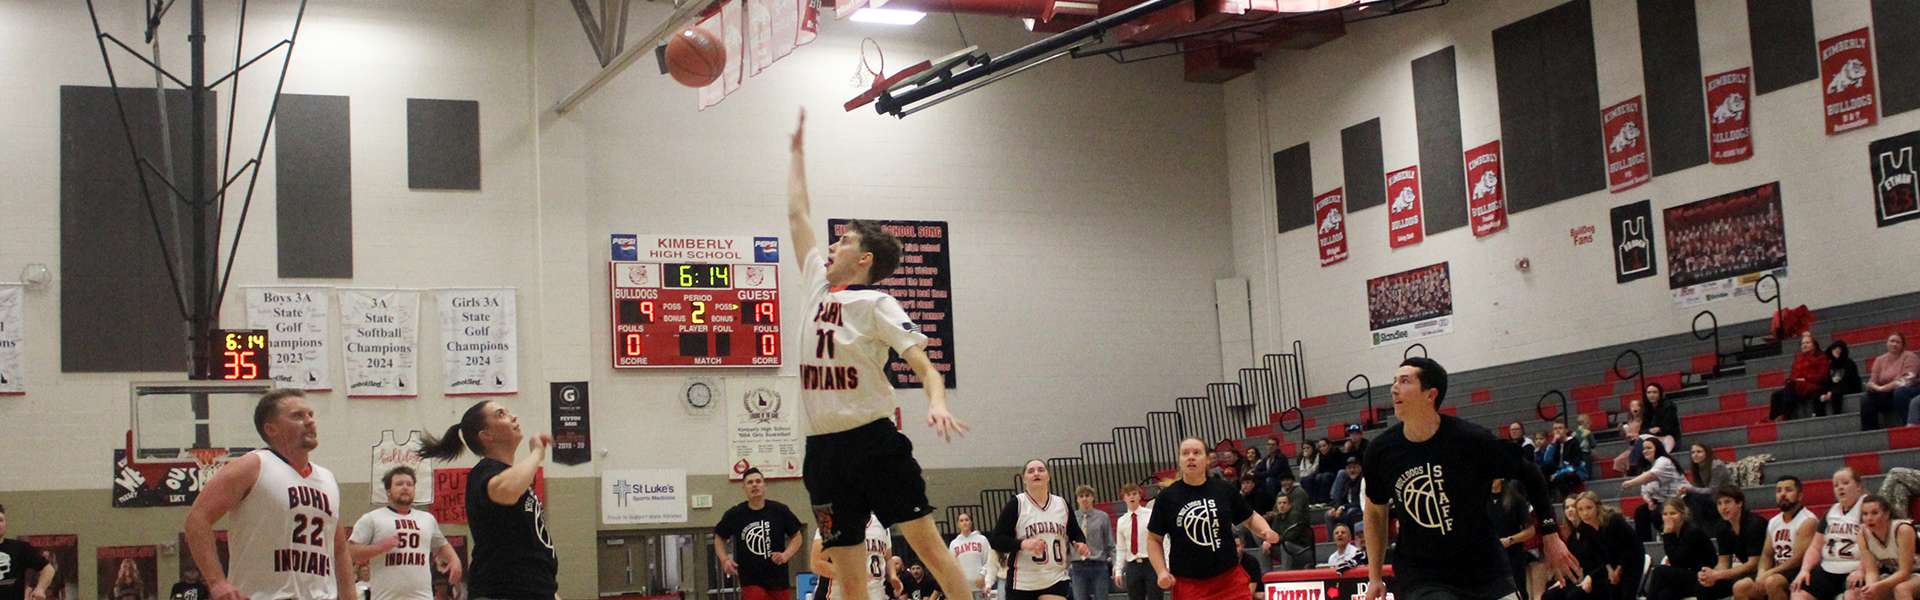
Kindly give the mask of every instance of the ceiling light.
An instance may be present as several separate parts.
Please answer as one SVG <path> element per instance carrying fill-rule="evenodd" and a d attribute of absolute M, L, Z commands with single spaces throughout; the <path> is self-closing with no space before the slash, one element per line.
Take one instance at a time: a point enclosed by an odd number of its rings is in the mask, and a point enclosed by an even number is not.
<path fill-rule="evenodd" d="M 859 22 L 892 25 L 912 25 L 917 23 L 925 17 L 925 13 L 911 10 L 875 8 L 868 7 L 858 11 L 849 17 L 850 20 Z"/>

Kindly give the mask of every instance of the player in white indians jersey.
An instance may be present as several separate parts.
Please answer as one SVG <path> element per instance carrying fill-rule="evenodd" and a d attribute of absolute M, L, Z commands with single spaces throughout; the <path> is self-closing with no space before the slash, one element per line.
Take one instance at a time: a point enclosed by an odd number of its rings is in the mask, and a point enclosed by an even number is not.
<path fill-rule="evenodd" d="M 1797 477 L 1783 476 L 1776 483 L 1776 506 L 1780 511 L 1766 524 L 1766 551 L 1760 556 L 1758 570 L 1753 577 L 1736 580 L 1733 590 L 1735 600 L 1789 600 L 1791 578 L 1799 573 L 1801 563 L 1814 536 L 1818 517 L 1802 506 L 1802 483 Z"/>
<path fill-rule="evenodd" d="M 1862 550 L 1862 565 L 1856 576 L 1861 600 L 1913 600 L 1920 589 L 1920 580 L 1912 576 L 1920 567 L 1915 561 L 1916 529 L 1910 520 L 1894 518 L 1893 504 L 1883 496 L 1869 495 L 1861 501 L 1862 530 L 1859 545 Z"/>
<path fill-rule="evenodd" d="M 986 591 L 985 584 L 985 574 L 990 543 L 986 536 L 975 530 L 971 515 L 963 512 L 957 515 L 956 523 L 959 533 L 949 543 L 949 549 L 954 553 L 969 584 L 972 596 L 976 600 L 983 600 Z"/>
<path fill-rule="evenodd" d="M 862 574 L 854 581 L 864 582 L 865 586 L 860 586 L 872 600 L 881 600 L 888 597 L 887 589 L 901 590 L 902 585 L 897 572 L 892 568 L 891 537 L 887 528 L 880 523 L 877 517 L 870 516 L 865 528 L 861 547 L 865 550 L 860 562 Z M 838 572 L 830 556 L 824 551 L 821 530 L 816 529 L 813 537 L 812 558 L 812 569 L 830 582 L 834 581 Z M 842 589 L 849 586 L 842 584 L 830 584 L 828 597 L 832 600 L 844 600 Z"/>
<path fill-rule="evenodd" d="M 349 549 L 355 561 L 368 561 L 370 569 L 371 600 L 429 600 L 433 599 L 432 570 L 446 571 L 450 583 L 457 584 L 461 577 L 459 558 L 446 539 L 432 514 L 411 508 L 415 498 L 416 474 L 410 467 L 399 466 L 384 474 L 380 481 L 387 493 L 388 505 L 365 513 L 356 523 L 349 538 Z"/>
<path fill-rule="evenodd" d="M 843 580 L 857 579 L 861 525 L 872 514 L 884 525 L 896 526 L 943 590 L 968 589 L 960 567 L 934 524 L 921 469 L 913 455 L 911 441 L 896 429 L 891 417 L 898 407 L 885 371 L 890 352 L 898 353 L 919 379 L 928 397 L 927 425 L 946 441 L 966 431 L 966 425 L 949 413 L 943 377 L 926 354 L 927 339 L 893 297 L 865 287 L 888 278 L 899 264 L 903 247 L 897 238 L 876 223 L 854 220 L 823 254 L 817 249 L 804 170 L 804 111 L 790 145 L 789 216 L 794 254 L 799 259 L 811 318 L 802 325 L 801 398 L 812 426 L 807 439 L 804 478 L 824 546 Z M 880 600 L 857 590 L 847 592 L 845 600 Z"/>
<path fill-rule="evenodd" d="M 1860 565 L 1858 539 L 1861 528 L 1861 500 L 1863 492 L 1857 476 L 1851 467 L 1843 467 L 1834 473 L 1832 485 L 1836 501 L 1829 509 L 1825 519 L 1816 530 L 1812 544 L 1820 549 L 1819 553 L 1809 552 L 1793 585 L 1795 600 L 1829 600 L 1847 590 L 1847 579 Z"/>
<path fill-rule="evenodd" d="M 1084 557 L 1090 553 L 1074 513 L 1060 496 L 1050 494 L 1050 473 L 1045 463 L 1036 459 L 1028 462 L 1023 469 L 1024 493 L 1010 499 L 1001 514 L 989 539 L 994 549 L 1010 553 L 1008 600 L 1066 600 L 1071 594 L 1068 570 L 1069 549 Z"/>
<path fill-rule="evenodd" d="M 316 416 L 301 391 L 277 388 L 264 394 L 255 408 L 254 425 L 268 447 L 232 460 L 206 483 L 185 520 L 185 534 L 196 565 L 200 565 L 213 600 L 336 600 L 355 589 L 346 537 L 340 525 L 340 493 L 332 472 L 309 461 L 311 452 L 318 446 Z M 228 515 L 231 567 L 223 570 L 216 548 L 214 524 Z"/>

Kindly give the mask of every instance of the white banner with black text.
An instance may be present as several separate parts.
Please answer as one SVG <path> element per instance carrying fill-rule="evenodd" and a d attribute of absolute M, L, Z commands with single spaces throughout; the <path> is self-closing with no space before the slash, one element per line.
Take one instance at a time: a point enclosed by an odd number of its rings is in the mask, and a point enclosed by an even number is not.
<path fill-rule="evenodd" d="M 340 291 L 343 356 L 346 363 L 347 391 L 349 397 L 413 397 L 418 395 L 417 357 L 418 341 L 419 292 L 406 290 L 344 289 Z"/>
<path fill-rule="evenodd" d="M 245 292 L 248 327 L 269 331 L 270 369 L 276 386 L 314 391 L 331 389 L 330 348 L 330 296 L 328 288 L 308 287 L 248 287 Z"/>
<path fill-rule="evenodd" d="M 440 290 L 436 291 L 444 349 L 445 394 L 449 396 L 511 394 L 517 392 L 517 315 L 514 289 L 510 288 Z"/>

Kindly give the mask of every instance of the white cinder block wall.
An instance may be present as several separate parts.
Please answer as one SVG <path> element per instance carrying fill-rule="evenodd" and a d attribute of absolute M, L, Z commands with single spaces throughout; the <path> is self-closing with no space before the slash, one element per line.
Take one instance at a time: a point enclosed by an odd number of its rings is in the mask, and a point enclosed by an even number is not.
<path fill-rule="evenodd" d="M 656 73 L 647 57 L 571 115 L 556 118 L 547 108 L 597 71 L 576 17 L 565 2 L 314 2 L 309 8 L 286 91 L 352 97 L 355 279 L 284 281 L 275 278 L 272 144 L 232 284 L 304 284 L 367 287 L 507 286 L 519 288 L 521 394 L 504 399 L 534 431 L 547 428 L 549 381 L 591 380 L 595 445 L 609 457 L 588 466 L 550 469 L 551 477 L 592 477 L 600 467 L 683 466 L 692 474 L 721 474 L 726 466 L 724 420 L 685 417 L 675 399 L 686 372 L 616 372 L 609 367 L 605 267 L 608 233 L 777 234 L 784 238 L 785 145 L 798 105 L 811 108 L 809 140 L 817 227 L 833 216 L 949 220 L 960 384 L 953 405 L 977 429 L 965 442 L 921 453 L 929 468 L 1017 464 L 1026 457 L 1066 455 L 1217 377 L 1220 359 L 1210 285 L 1231 272 L 1222 97 L 1218 88 L 1181 83 L 1175 60 L 1126 67 L 1099 60 L 1057 62 L 905 120 L 841 110 L 863 36 L 882 43 L 891 69 L 961 47 L 950 17 L 902 29 L 826 21 L 823 35 L 708 112 L 696 112 L 693 92 Z M 0 114 L 0 177 L 11 183 L 0 207 L 0 281 L 12 280 L 26 263 L 44 263 L 59 273 L 58 86 L 106 84 L 83 3 L 0 1 L 0 92 L 15 102 Z M 0 398 L 0 491 L 108 488 L 111 453 L 125 429 L 127 382 L 179 378 L 179 373 L 67 374 L 59 368 L 59 282 L 27 298 L 28 396 Z M 339 393 L 314 396 L 323 421 L 320 460 L 347 482 L 367 481 L 367 449 L 383 429 L 450 425 L 470 401 L 441 398 L 432 305 L 423 300 L 420 400 L 345 400 Z M 405 187 L 405 98 L 475 99 L 481 103 L 483 188 L 480 192 L 421 192 Z M 971 42 L 1001 53 L 1033 39 L 1014 20 L 962 18 Z M 290 7 L 256 7 L 248 24 L 250 53 L 264 48 L 291 24 Z M 248 72 L 237 131 L 258 133 L 272 77 Z M 107 28 L 137 41 L 141 16 L 132 4 L 102 2 Z M 185 71 L 184 16 L 164 31 L 166 66 Z M 235 14 L 216 2 L 208 34 L 217 44 L 231 41 Z M 789 285 L 785 318 L 790 325 L 802 318 L 801 295 Z M 910 423 L 924 418 L 924 396 L 902 393 Z M 643 32 L 661 16 L 636 3 L 633 30 Z M 790 334 L 781 376 L 792 377 L 800 336 Z M 222 318 L 230 326 L 244 321 L 237 289 Z M 231 48 L 209 52 L 211 72 L 229 67 Z M 908 427 L 922 447 L 933 447 L 923 426 Z M 123 59 L 122 82 L 139 79 Z M 783 280 L 799 279 L 788 261 Z"/>
<path fill-rule="evenodd" d="M 1356 372 L 1379 380 L 1400 360 L 1405 344 L 1369 347 L 1365 280 L 1442 261 L 1451 261 L 1456 327 L 1453 334 L 1421 340 L 1435 357 L 1454 370 L 1472 369 L 1685 331 L 1697 309 L 1678 309 L 1670 300 L 1664 263 L 1659 276 L 1616 286 L 1606 222 L 1610 207 L 1651 198 L 1657 221 L 1661 209 L 1778 180 L 1782 185 L 1791 277 L 1784 284 L 1787 301 L 1815 308 L 1909 292 L 1920 269 L 1911 261 L 1880 261 L 1881 253 L 1920 245 L 1920 225 L 1874 227 L 1866 148 L 1870 141 L 1920 129 L 1920 110 L 1883 118 L 1878 126 L 1831 137 L 1824 134 L 1820 84 L 1811 81 L 1761 96 L 1752 103 L 1756 157 L 1735 165 L 1704 165 L 1662 176 L 1625 193 L 1596 192 L 1510 216 L 1509 230 L 1476 240 L 1467 226 L 1436 235 L 1413 247 L 1388 250 L 1384 205 L 1348 215 L 1350 259 L 1327 268 L 1319 266 L 1312 228 L 1277 235 L 1270 155 L 1300 142 L 1311 143 L 1314 193 L 1343 185 L 1339 129 L 1375 117 L 1381 118 L 1385 169 L 1391 170 L 1418 163 L 1410 62 L 1449 45 L 1456 47 L 1464 145 L 1471 147 L 1498 138 L 1529 134 L 1500 131 L 1491 30 L 1549 8 L 1554 3 L 1455 0 L 1444 7 L 1361 23 L 1342 38 L 1307 52 L 1268 55 L 1257 74 L 1227 83 L 1227 143 L 1236 272 L 1251 279 L 1257 347 L 1264 352 L 1285 350 L 1296 339 L 1305 343 L 1312 392 L 1331 393 Z M 1635 2 L 1628 0 L 1595 0 L 1593 11 L 1600 102 L 1604 106 L 1644 93 Z M 1751 65 L 1744 3 L 1711 0 L 1697 3 L 1704 74 Z M 1868 2 L 1814 2 L 1817 37 L 1831 36 L 1869 25 Z M 1723 322 L 1764 318 L 1769 310 L 1748 298 L 1709 304 Z M 1594 244 L 1575 247 L 1568 230 L 1584 225 L 1599 228 Z M 1512 265 L 1522 256 L 1532 259 L 1532 272 L 1521 274 Z"/>

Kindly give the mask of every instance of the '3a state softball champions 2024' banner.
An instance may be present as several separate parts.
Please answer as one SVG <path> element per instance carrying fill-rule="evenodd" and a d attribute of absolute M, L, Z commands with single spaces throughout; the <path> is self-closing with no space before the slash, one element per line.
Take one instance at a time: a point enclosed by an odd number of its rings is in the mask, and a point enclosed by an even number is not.
<path fill-rule="evenodd" d="M 1827 133 L 1831 135 L 1877 124 L 1878 110 L 1870 35 L 1867 27 L 1857 30 L 1822 40 L 1819 45 L 1821 80 L 1823 84 L 1823 104 Z"/>
<path fill-rule="evenodd" d="M 415 291 L 360 289 L 345 289 L 340 291 L 341 321 L 347 390 L 348 397 L 415 397 L 418 389 L 417 373 L 419 293 Z"/>
<path fill-rule="evenodd" d="M 1449 333 L 1453 327 L 1449 263 L 1444 262 L 1371 279 L 1367 283 L 1371 345 L 1376 347 L 1390 343 L 1414 340 Z"/>

